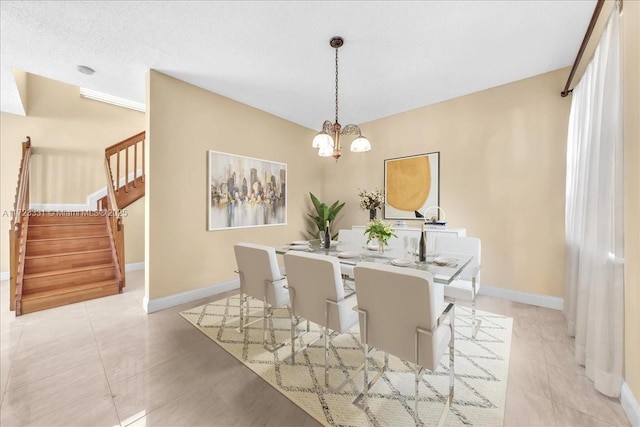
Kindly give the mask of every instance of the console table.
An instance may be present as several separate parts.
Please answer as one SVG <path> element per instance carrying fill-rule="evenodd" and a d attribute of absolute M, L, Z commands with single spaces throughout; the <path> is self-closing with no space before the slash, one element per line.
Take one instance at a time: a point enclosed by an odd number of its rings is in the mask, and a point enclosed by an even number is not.
<path fill-rule="evenodd" d="M 437 226 L 431 226 L 425 225 L 425 230 L 429 233 L 435 232 L 440 233 L 455 235 L 461 237 L 466 237 L 466 228 L 452 228 Z M 412 236 L 419 235 L 421 228 L 415 227 L 402 227 L 392 226 L 392 228 L 397 234 L 398 238 L 402 238 L 403 236 L 408 235 Z M 365 226 L 352 226 L 352 230 L 360 230 L 364 233 Z"/>

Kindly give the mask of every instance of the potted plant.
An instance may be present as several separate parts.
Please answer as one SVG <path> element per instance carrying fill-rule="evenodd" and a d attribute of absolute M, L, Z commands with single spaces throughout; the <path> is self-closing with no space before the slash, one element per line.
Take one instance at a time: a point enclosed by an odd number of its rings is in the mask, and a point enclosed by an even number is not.
<path fill-rule="evenodd" d="M 331 225 L 332 225 L 338 214 L 344 206 L 344 202 L 340 203 L 339 199 L 330 206 L 325 203 L 320 201 L 314 194 L 310 192 L 310 197 L 316 212 L 308 213 L 308 215 L 312 220 L 315 226 L 316 230 L 307 232 L 310 237 L 314 239 L 320 239 L 325 230 L 327 221 L 329 221 L 329 227 L 331 231 Z M 335 239 L 339 233 L 336 232 L 335 234 L 331 234 L 331 238 Z"/>
<path fill-rule="evenodd" d="M 392 237 L 397 237 L 397 236 L 389 224 L 377 219 L 372 220 L 374 221 L 369 222 L 365 230 L 365 234 L 367 235 L 367 244 L 373 240 L 377 239 L 379 247 L 378 248 L 381 253 L 384 253 L 384 249 L 388 244 L 389 239 Z"/>
<path fill-rule="evenodd" d="M 364 210 L 368 210 L 370 215 L 370 220 L 376 219 L 376 209 L 382 209 L 385 200 L 384 195 L 382 191 L 378 189 L 373 191 L 359 190 L 358 194 L 360 202 L 360 207 Z"/>

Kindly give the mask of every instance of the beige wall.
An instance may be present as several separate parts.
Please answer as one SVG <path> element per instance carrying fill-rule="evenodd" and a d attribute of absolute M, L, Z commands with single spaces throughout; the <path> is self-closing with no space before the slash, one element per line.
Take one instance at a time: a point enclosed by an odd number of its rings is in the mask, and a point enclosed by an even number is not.
<path fill-rule="evenodd" d="M 308 190 L 321 195 L 325 164 L 310 147 L 313 131 L 258 110 L 151 70 L 148 79 L 148 139 L 146 197 L 147 232 L 145 246 L 147 264 L 146 277 L 146 296 L 152 299 L 191 290 L 237 278 L 233 244 L 240 241 L 273 244 L 303 237 L 308 200 Z M 288 225 L 214 231 L 207 231 L 207 150 L 213 150 L 285 163 L 288 165 Z"/>
<path fill-rule="evenodd" d="M 481 238 L 483 243 L 482 260 L 483 267 L 482 282 L 488 286 L 559 297 L 563 297 L 564 263 L 564 211 L 566 138 L 570 98 L 561 98 L 559 94 L 567 78 L 567 69 L 554 72 L 367 123 L 362 126 L 363 132 L 372 142 L 373 150 L 365 154 L 346 153 L 339 163 L 328 165 L 326 194 L 347 201 L 351 207 L 346 213 L 345 221 L 350 224 L 362 224 L 369 218 L 367 213 L 357 209 L 357 188 L 384 188 L 384 159 L 440 151 L 440 202 L 450 226 L 467 228 L 467 235 Z"/>
<path fill-rule="evenodd" d="M 21 83 L 23 97 L 26 89 L 28 110 L 26 117 L 1 113 L 0 154 L 1 169 L 0 174 L 0 211 L 12 211 L 21 154 L 21 143 L 28 134 L 31 138 L 33 147 L 31 183 L 31 202 L 54 204 L 85 204 L 87 196 L 106 186 L 103 166 L 104 148 L 143 130 L 145 125 L 144 113 L 134 111 L 82 98 L 77 87 L 26 73 L 26 80 Z M 144 215 L 141 207 L 129 207 L 130 214 L 125 220 L 125 226 L 135 239 L 125 237 L 126 263 L 144 261 L 143 240 Z M 2 215 L 0 227 L 0 271 L 8 271 L 8 233 L 11 218 Z"/>
<path fill-rule="evenodd" d="M 637 401 L 640 401 L 640 235 L 640 105 L 640 2 L 625 1 L 623 18 L 624 62 L 624 95 L 625 191 L 625 379 L 633 392 Z"/>

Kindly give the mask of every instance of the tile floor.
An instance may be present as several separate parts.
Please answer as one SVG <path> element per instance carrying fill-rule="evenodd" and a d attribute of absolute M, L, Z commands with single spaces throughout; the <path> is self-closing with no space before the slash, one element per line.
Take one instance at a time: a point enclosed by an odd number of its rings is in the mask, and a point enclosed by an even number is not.
<path fill-rule="evenodd" d="M 123 294 L 35 313 L 16 318 L 8 309 L 8 281 L 0 282 L 0 368 L 0 426 L 251 426 L 255 425 L 284 426 L 319 425 L 314 420 L 180 317 L 178 312 L 208 302 L 201 300 L 148 315 L 141 309 L 144 290 L 144 271 L 128 272 L 128 286 Z M 566 334 L 562 312 L 487 297 L 479 297 L 479 309 L 514 317 L 514 324 L 504 426 L 629 426 L 619 402 L 595 392 L 583 369 L 573 362 L 572 341 Z"/>

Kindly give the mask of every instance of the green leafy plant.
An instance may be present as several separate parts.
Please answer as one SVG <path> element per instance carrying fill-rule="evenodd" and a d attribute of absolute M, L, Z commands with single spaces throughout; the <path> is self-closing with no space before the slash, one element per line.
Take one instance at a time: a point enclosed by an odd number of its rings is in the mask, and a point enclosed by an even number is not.
<path fill-rule="evenodd" d="M 315 212 L 308 213 L 309 216 L 317 229 L 313 231 L 307 231 L 309 236 L 314 239 L 319 239 L 324 233 L 327 221 L 329 221 L 329 228 L 331 232 L 331 226 L 339 213 L 345 205 L 345 202 L 340 203 L 339 199 L 330 206 L 325 203 L 320 201 L 314 194 L 310 192 L 310 196 Z M 337 238 L 338 232 L 332 235 L 332 239 Z"/>
<path fill-rule="evenodd" d="M 377 219 L 370 221 L 365 230 L 365 234 L 367 235 L 367 243 L 371 242 L 372 240 L 377 239 L 379 245 L 382 252 L 384 251 L 384 247 L 387 246 L 388 242 L 391 237 L 397 237 L 397 236 L 389 224 Z"/>

